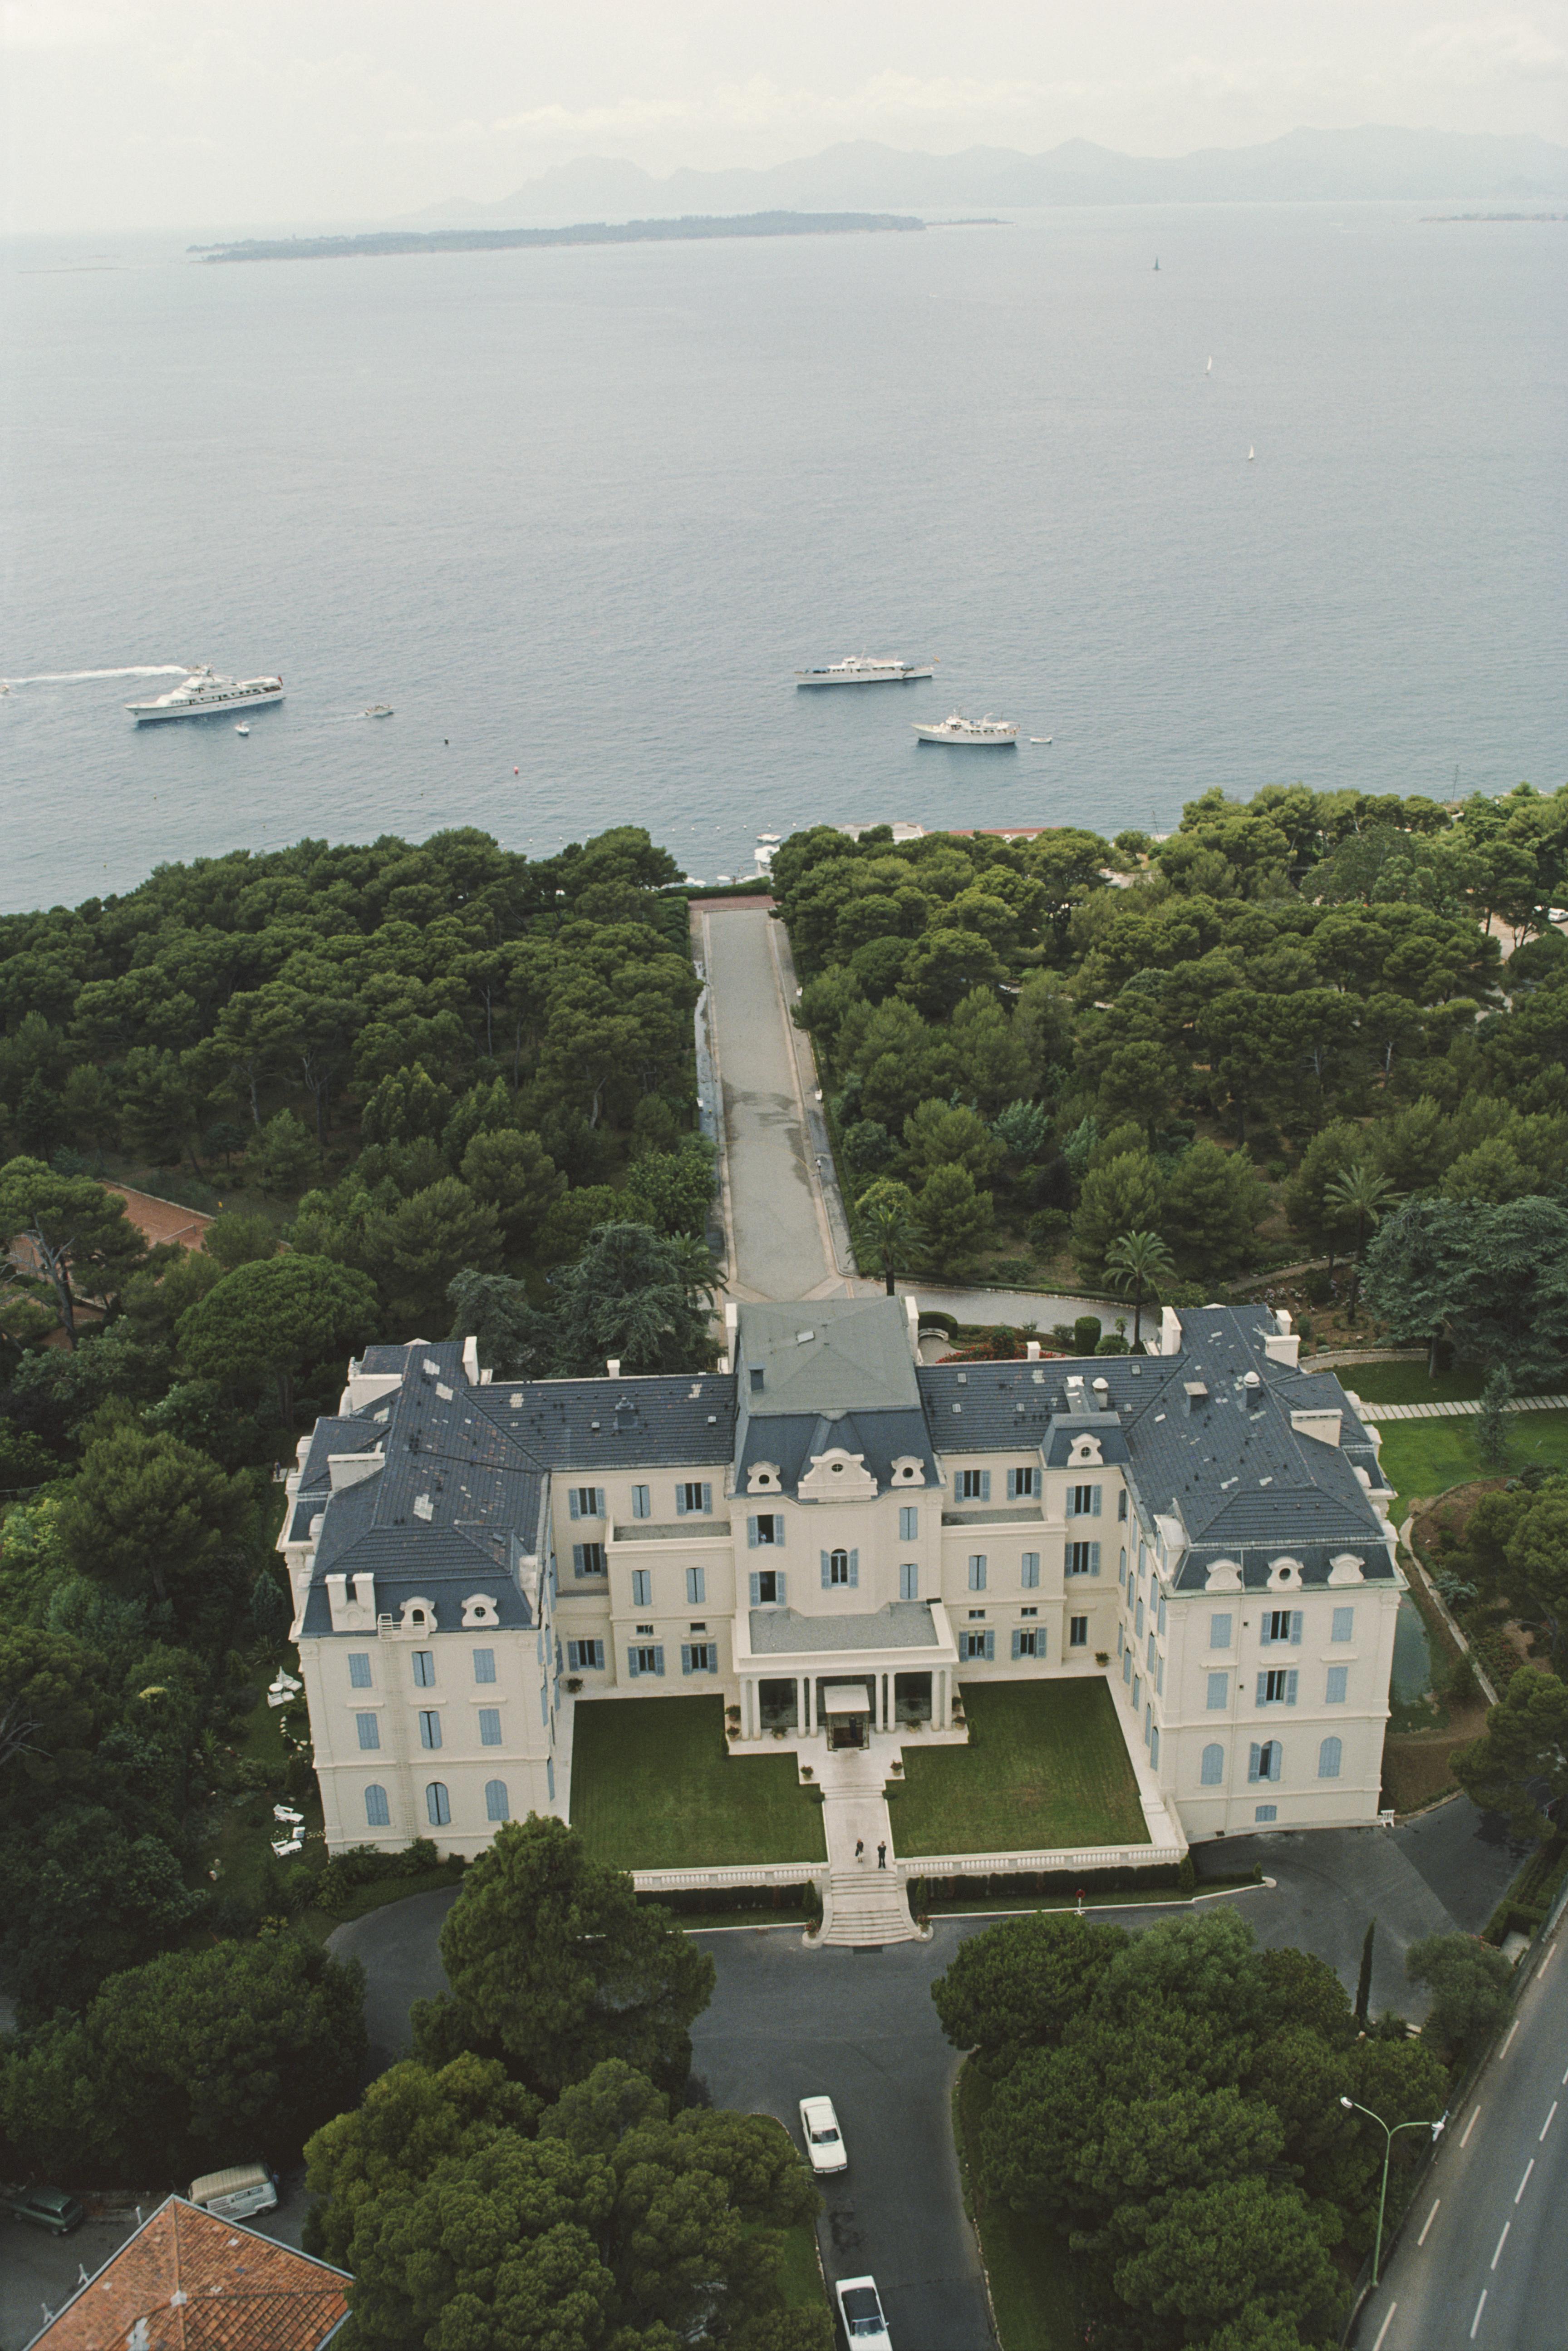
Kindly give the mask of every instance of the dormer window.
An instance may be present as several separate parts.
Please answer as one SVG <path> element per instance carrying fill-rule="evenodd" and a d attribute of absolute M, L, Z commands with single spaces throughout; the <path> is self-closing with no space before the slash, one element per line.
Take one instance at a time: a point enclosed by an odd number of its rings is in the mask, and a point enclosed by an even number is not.
<path fill-rule="evenodd" d="M 892 1464 L 892 1482 L 896 1485 L 925 1485 L 924 1465 L 919 1457 L 895 1457 Z"/>
<path fill-rule="evenodd" d="M 748 1470 L 747 1491 L 751 1494 L 781 1492 L 781 1479 L 779 1467 L 770 1462 L 757 1462 Z"/>
<path fill-rule="evenodd" d="M 462 1625 L 464 1629 L 497 1626 L 499 1622 L 497 1601 L 494 1596 L 483 1593 L 475 1593 L 465 1599 L 463 1604 Z"/>
<path fill-rule="evenodd" d="M 437 1621 L 434 1604 L 426 1599 L 416 1598 L 402 1603 L 401 1609 L 401 1631 L 415 1633 L 435 1630 Z"/>

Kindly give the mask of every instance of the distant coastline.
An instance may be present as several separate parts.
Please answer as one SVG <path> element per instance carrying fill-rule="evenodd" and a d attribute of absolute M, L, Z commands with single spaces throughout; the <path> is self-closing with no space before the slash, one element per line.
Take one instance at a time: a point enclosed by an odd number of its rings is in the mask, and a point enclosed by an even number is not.
<path fill-rule="evenodd" d="M 737 215 L 692 215 L 613 224 L 588 223 L 561 227 L 483 230 L 393 231 L 349 235 L 243 241 L 187 248 L 207 263 L 309 258 L 378 257 L 407 254 L 703 239 L 923 231 L 927 224 L 915 216 L 873 213 L 801 213 L 776 211 Z"/>

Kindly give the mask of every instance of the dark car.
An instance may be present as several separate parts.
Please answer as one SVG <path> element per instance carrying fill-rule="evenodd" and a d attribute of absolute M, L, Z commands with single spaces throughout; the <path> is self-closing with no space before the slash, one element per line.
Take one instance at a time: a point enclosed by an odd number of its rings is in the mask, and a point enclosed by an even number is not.
<path fill-rule="evenodd" d="M 30 2187 L 17 2193 L 0 2196 L 0 2208 L 17 2219 L 41 2228 L 57 2236 L 67 2236 L 81 2225 L 86 2216 L 83 2206 L 67 2191 L 46 2186 Z"/>

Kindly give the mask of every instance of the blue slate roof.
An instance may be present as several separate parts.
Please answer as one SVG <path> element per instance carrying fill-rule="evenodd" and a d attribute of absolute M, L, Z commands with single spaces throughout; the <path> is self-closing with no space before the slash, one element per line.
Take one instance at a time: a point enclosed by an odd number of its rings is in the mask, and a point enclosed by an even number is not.
<path fill-rule="evenodd" d="M 836 1448 L 864 1457 L 864 1466 L 884 1489 L 891 1481 L 894 1460 L 913 1456 L 923 1463 L 926 1485 L 936 1487 L 937 1471 L 925 1417 L 917 1407 L 897 1410 L 750 1414 L 744 1416 L 737 1468 L 737 1489 L 744 1494 L 751 1468 L 763 1461 L 779 1467 L 783 1492 L 793 1495 L 812 1458 Z"/>

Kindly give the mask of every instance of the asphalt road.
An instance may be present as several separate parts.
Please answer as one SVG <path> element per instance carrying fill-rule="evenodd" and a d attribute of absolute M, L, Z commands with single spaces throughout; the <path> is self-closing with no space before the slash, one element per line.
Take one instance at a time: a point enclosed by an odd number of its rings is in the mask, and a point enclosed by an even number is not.
<path fill-rule="evenodd" d="M 1568 2181 L 1568 1962 L 1561 1957 L 1565 1928 L 1561 1924 L 1521 1997 L 1514 2027 L 1449 2125 L 1379 2289 L 1363 2308 L 1354 2339 L 1361 2351 L 1568 2351 L 1568 2232 L 1562 2224 Z"/>

